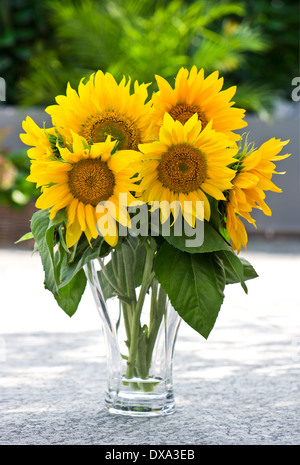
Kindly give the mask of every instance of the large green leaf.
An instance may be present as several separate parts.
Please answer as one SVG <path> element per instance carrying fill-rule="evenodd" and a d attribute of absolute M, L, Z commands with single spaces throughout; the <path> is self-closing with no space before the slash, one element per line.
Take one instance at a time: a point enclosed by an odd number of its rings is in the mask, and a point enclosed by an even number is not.
<path fill-rule="evenodd" d="M 156 258 L 154 268 L 157 278 L 168 295 L 172 304 L 175 309 L 183 319 L 188 324 L 204 337 L 208 337 L 214 325 L 224 298 L 225 276 L 222 261 L 213 253 L 189 254 L 180 250 L 175 248 L 166 242 L 161 248 Z"/>
<path fill-rule="evenodd" d="M 54 296 L 59 306 L 71 317 L 76 311 L 80 302 L 82 296 L 85 290 L 87 280 L 84 271 L 80 270 L 68 283 L 68 284 L 63 287 L 59 287 L 59 296 Z"/>
<path fill-rule="evenodd" d="M 60 245 L 55 255 L 57 268 L 60 280 L 59 289 L 59 295 L 55 297 L 58 304 L 70 317 L 76 312 L 82 296 L 85 290 L 87 279 L 83 267 L 92 260 L 107 252 L 108 246 L 100 236 L 95 240 L 91 240 L 91 246 L 83 235 L 73 249 L 69 250 L 63 244 L 63 238 L 60 236 Z"/>
<path fill-rule="evenodd" d="M 36 247 L 40 255 L 45 274 L 45 286 L 54 296 L 59 306 L 71 317 L 76 311 L 86 286 L 86 277 L 82 268 L 91 260 L 107 253 L 109 247 L 102 237 L 98 237 L 89 244 L 86 238 L 82 236 L 78 243 L 71 250 L 67 250 L 64 240 L 62 229 L 65 219 L 64 213 L 59 213 L 53 220 L 49 220 L 49 211 L 40 210 L 33 215 L 31 222 L 31 230 L 36 242 Z M 56 252 L 54 250 L 59 234 L 59 242 Z"/>
<path fill-rule="evenodd" d="M 58 295 L 59 278 L 55 264 L 54 253 L 54 233 L 56 225 L 56 222 L 50 220 L 48 211 L 40 210 L 33 214 L 31 221 L 31 230 L 36 242 L 37 248 L 40 255 L 45 274 L 45 285 L 54 295 Z"/>

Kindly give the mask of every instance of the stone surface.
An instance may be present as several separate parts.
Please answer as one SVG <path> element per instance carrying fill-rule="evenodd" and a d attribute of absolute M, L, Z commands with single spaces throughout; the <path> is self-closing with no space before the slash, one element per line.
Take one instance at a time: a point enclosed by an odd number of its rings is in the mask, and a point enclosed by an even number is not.
<path fill-rule="evenodd" d="M 174 378 L 177 412 L 168 417 L 146 419 L 112 416 L 104 408 L 105 372 L 105 349 L 100 322 L 88 287 L 77 312 L 70 320 L 57 305 L 51 294 L 43 288 L 43 274 L 39 257 L 28 251 L 0 250 L 0 287 L 1 295 L 0 332 L 0 445 L 7 445 L 197 445 L 295 445 L 300 443 L 300 297 L 299 291 L 300 241 L 262 242 L 256 238 L 244 255 L 255 267 L 261 277 L 248 283 L 249 294 L 245 294 L 239 285 L 227 286 L 225 301 L 214 329 L 207 341 L 186 325 L 181 325 L 176 345 L 174 360 Z"/>

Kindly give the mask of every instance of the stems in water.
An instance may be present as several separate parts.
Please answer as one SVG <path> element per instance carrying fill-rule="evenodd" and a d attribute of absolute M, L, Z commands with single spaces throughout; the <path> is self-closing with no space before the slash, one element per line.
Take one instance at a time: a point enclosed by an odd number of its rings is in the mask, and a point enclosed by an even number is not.
<path fill-rule="evenodd" d="M 166 311 L 166 294 L 162 288 L 158 283 L 153 270 L 153 265 L 156 252 L 156 243 L 152 238 L 141 245 L 139 251 L 145 253 L 144 264 L 143 270 L 139 270 L 140 276 L 136 277 L 136 266 L 141 257 L 137 258 L 136 254 L 138 250 L 130 243 L 124 242 L 119 248 L 112 253 L 111 262 L 105 267 L 101 262 L 102 279 L 106 279 L 109 285 L 112 289 L 112 295 L 117 295 L 120 300 L 121 311 L 123 312 L 124 323 L 126 332 L 126 344 L 128 348 L 128 352 L 126 378 L 125 384 L 130 384 L 133 389 L 141 389 L 147 392 L 152 391 L 157 383 L 152 381 L 142 383 L 138 383 L 133 380 L 137 377 L 146 380 L 151 378 L 151 366 L 152 356 L 160 326 Z M 146 296 L 151 291 L 150 304 L 150 313 L 148 325 L 141 325 L 141 316 Z M 133 378 L 132 382 L 129 381 Z"/>

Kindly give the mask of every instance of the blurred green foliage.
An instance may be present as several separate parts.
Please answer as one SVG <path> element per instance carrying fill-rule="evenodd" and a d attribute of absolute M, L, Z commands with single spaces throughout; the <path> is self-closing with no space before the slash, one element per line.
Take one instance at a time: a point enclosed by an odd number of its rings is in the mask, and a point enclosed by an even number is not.
<path fill-rule="evenodd" d="M 35 185 L 28 181 L 26 179 L 30 172 L 30 159 L 28 158 L 26 149 L 14 152 L 1 148 L 2 142 L 9 130 L 9 128 L 0 129 L 0 205 L 3 205 L 11 207 L 15 209 L 21 209 L 40 194 L 40 190 L 35 188 Z"/>
<path fill-rule="evenodd" d="M 37 48 L 44 49 L 50 41 L 50 23 L 45 18 L 45 12 L 43 3 L 38 0 L 0 0 L 0 76 L 4 77 L 6 84 L 6 99 L 9 104 L 17 104 L 20 100 L 20 96 L 17 89 L 17 84 L 27 73 L 30 67 L 31 60 L 35 54 Z"/>
<path fill-rule="evenodd" d="M 155 90 L 154 74 L 160 74 L 171 82 L 181 66 L 191 67 L 194 63 L 199 68 L 204 67 L 207 74 L 217 69 L 225 78 L 226 87 L 237 83 L 236 103 L 250 111 L 263 112 L 272 108 L 274 95 L 289 98 L 291 90 L 291 79 L 299 74 L 298 61 L 299 54 L 298 33 L 299 24 L 298 3 L 293 0 L 253 0 L 245 1 L 219 0 L 126 0 L 46 0 L 42 2 L 35 0 L 2 0 L 2 7 L 7 13 L 1 15 L 5 33 L 1 38 L 0 73 L 7 81 L 8 103 L 17 102 L 26 105 L 46 105 L 54 103 L 54 96 L 65 93 L 68 80 L 75 89 L 81 78 L 99 69 L 111 72 L 118 80 L 129 75 L 141 82 L 153 82 L 150 91 Z"/>
<path fill-rule="evenodd" d="M 292 91 L 291 82 L 293 77 L 300 76 L 300 52 L 299 48 L 300 34 L 300 26 L 299 22 L 300 16 L 300 4 L 299 0 L 247 0 L 247 15 L 250 27 L 259 28 L 263 37 L 268 41 L 269 45 L 265 53 L 247 53 L 245 59 L 244 66 L 236 70 L 232 76 L 236 83 L 246 83 L 246 87 L 249 86 L 249 95 L 245 92 L 241 99 L 241 105 L 245 108 L 249 107 L 250 101 L 253 97 L 252 90 L 256 83 L 264 83 L 260 90 L 265 89 L 265 94 L 267 98 L 270 94 L 286 100 L 290 100 Z M 259 108 L 260 102 L 252 102 L 254 111 Z"/>

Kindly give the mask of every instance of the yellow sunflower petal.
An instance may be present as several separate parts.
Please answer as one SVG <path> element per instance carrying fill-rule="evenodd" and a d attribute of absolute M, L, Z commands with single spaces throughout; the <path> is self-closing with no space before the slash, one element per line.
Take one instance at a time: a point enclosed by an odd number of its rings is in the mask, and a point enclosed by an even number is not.
<path fill-rule="evenodd" d="M 97 227 L 100 233 L 108 244 L 113 247 L 117 244 L 118 240 L 118 232 L 116 222 L 110 215 L 107 211 L 102 214 L 98 214 Z"/>
<path fill-rule="evenodd" d="M 85 211 L 85 207 L 83 203 L 82 202 L 78 202 L 77 211 L 77 219 L 80 225 L 82 231 L 84 231 L 86 227 Z"/>
<path fill-rule="evenodd" d="M 69 189 L 66 183 L 61 185 L 56 185 L 46 188 L 36 202 L 36 207 L 43 210 L 47 209 L 54 206 L 56 202 L 60 202 L 64 200 L 66 195 L 69 193 Z"/>
<path fill-rule="evenodd" d="M 92 238 L 96 238 L 98 235 L 97 229 L 96 226 L 96 219 L 95 210 L 93 206 L 88 204 L 89 205 L 85 205 L 85 214 L 86 224 L 90 232 Z"/>
<path fill-rule="evenodd" d="M 79 223 L 76 219 L 72 224 L 68 225 L 67 224 L 66 235 L 66 244 L 68 248 L 70 248 L 77 243 L 82 233 L 82 231 Z"/>

